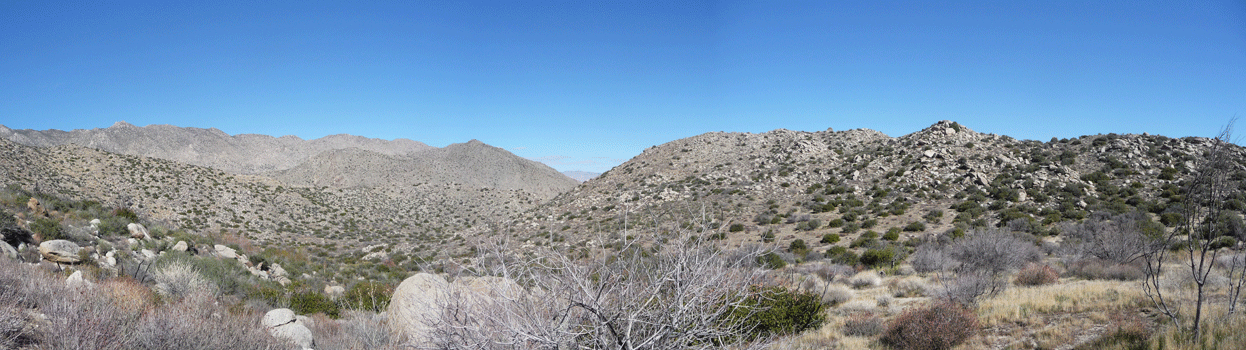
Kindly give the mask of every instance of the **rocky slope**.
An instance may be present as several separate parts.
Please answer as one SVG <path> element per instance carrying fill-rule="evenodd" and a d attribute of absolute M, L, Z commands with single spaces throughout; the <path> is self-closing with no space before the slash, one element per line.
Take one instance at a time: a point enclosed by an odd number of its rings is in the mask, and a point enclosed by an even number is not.
<path fill-rule="evenodd" d="M 867 231 L 898 231 L 901 241 L 930 233 L 981 226 L 1000 226 L 1041 234 L 1057 231 L 1061 222 L 1077 221 L 1096 211 L 1146 210 L 1157 216 L 1172 210 L 1173 199 L 1179 199 L 1178 185 L 1206 150 L 1210 139 L 1191 137 L 1176 139 L 1153 135 L 1098 135 L 1043 142 L 979 133 L 951 121 L 941 121 L 923 130 L 895 138 L 870 130 L 803 132 L 780 130 L 764 133 L 708 133 L 671 142 L 645 150 L 641 155 L 515 219 L 511 225 L 518 239 L 532 245 L 587 247 L 618 242 L 618 232 L 667 232 L 680 229 L 708 230 L 734 244 L 774 240 L 783 247 L 797 238 L 813 244 L 818 252 L 834 244 L 817 244 L 825 233 L 845 236 L 842 245 Z M 1246 159 L 1242 147 L 1232 147 L 1237 160 Z"/>
<path fill-rule="evenodd" d="M 13 130 L 0 125 L 0 138 L 29 146 L 46 147 L 71 144 L 117 153 L 157 158 L 214 168 L 233 173 L 253 174 L 292 168 L 325 151 L 356 148 L 387 155 L 409 155 L 434 148 L 419 142 L 405 139 L 389 141 L 342 134 L 311 140 L 304 140 L 295 136 L 276 137 L 252 134 L 229 135 L 218 129 L 185 128 L 168 125 L 153 125 L 139 127 L 123 122 L 119 122 L 108 128 L 82 129 L 70 131 L 52 130 Z"/>

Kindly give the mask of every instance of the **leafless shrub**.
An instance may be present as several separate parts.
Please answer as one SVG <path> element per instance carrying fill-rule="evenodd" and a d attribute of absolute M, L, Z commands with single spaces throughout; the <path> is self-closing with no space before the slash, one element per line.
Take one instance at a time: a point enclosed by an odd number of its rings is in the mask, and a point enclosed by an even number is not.
<path fill-rule="evenodd" d="M 890 306 L 891 302 L 893 301 L 893 297 L 892 297 L 888 295 L 883 295 L 876 297 L 876 300 L 878 307 L 882 308 L 886 308 Z"/>
<path fill-rule="evenodd" d="M 919 247 L 910 258 L 910 263 L 915 271 L 919 273 L 926 273 L 951 270 L 957 266 L 957 261 L 947 254 L 945 247 L 936 242 L 930 242 Z"/>
<path fill-rule="evenodd" d="M 205 350 L 246 349 L 285 349 L 291 346 L 270 336 L 259 321 L 259 315 L 250 313 L 236 314 L 220 305 L 214 298 L 207 294 L 193 294 L 177 302 L 165 306 L 143 316 L 134 326 L 134 330 L 126 337 L 128 341 L 124 348 L 137 350 L 176 349 Z"/>
<path fill-rule="evenodd" d="M 1066 265 L 1066 275 L 1087 279 L 1114 280 L 1126 281 L 1139 280 L 1145 276 L 1142 264 L 1137 262 L 1125 264 L 1119 264 L 1109 261 L 1092 258 L 1075 261 Z"/>
<path fill-rule="evenodd" d="M 1079 224 L 1068 224 L 1063 227 L 1062 233 L 1066 240 L 1067 252 L 1076 257 L 1091 257 L 1103 260 L 1111 261 L 1117 264 L 1124 264 L 1139 258 L 1150 244 L 1151 239 L 1147 235 L 1156 235 L 1162 232 L 1162 228 L 1148 217 L 1146 213 L 1138 212 L 1133 212 L 1124 214 L 1112 215 L 1095 214 L 1091 219 Z"/>
<path fill-rule="evenodd" d="M 937 302 L 930 305 L 910 309 L 891 320 L 880 339 L 882 343 L 899 350 L 939 350 L 950 349 L 971 337 L 978 327 L 977 317 L 971 310 L 959 303 L 943 302 Z"/>
<path fill-rule="evenodd" d="M 966 236 L 947 244 L 932 242 L 923 246 L 931 257 L 932 265 L 941 267 L 932 270 L 939 273 L 940 290 L 934 293 L 938 296 L 966 304 L 974 304 L 979 297 L 993 295 L 1003 290 L 1008 284 L 1005 278 L 1007 273 L 1018 269 L 1029 263 L 1042 259 L 1042 253 L 1031 238 L 1022 234 L 996 230 L 977 230 Z M 955 262 L 951 268 L 946 267 L 947 262 L 941 255 Z"/>
<path fill-rule="evenodd" d="M 310 327 L 316 341 L 316 348 L 324 350 L 353 349 L 397 349 L 401 341 L 392 338 L 383 316 L 375 313 L 359 311 L 347 311 L 344 318 L 336 320 L 321 316 L 314 316 L 315 320 Z"/>
<path fill-rule="evenodd" d="M 1007 285 L 1007 281 L 999 276 L 986 271 L 965 271 L 951 276 L 951 280 L 941 280 L 941 287 L 933 292 L 933 296 L 939 299 L 956 302 L 961 304 L 968 305 L 976 303 L 979 298 L 996 294 L 1004 290 Z"/>
<path fill-rule="evenodd" d="M 1036 286 L 1052 284 L 1058 281 L 1058 274 L 1055 269 L 1048 265 L 1030 264 L 1018 272 L 1014 279 L 1014 284 L 1025 286 Z"/>
<path fill-rule="evenodd" d="M 523 282 L 525 288 L 483 299 L 468 293 L 449 293 L 441 304 L 443 313 L 428 323 L 434 325 L 430 345 L 440 348 L 573 348 L 669 349 L 765 346 L 765 338 L 756 341 L 743 335 L 751 333 L 742 322 L 755 312 L 747 307 L 765 289 L 749 287 L 761 284 L 763 272 L 750 268 L 761 250 L 750 253 L 724 253 L 700 240 L 681 237 L 656 250 L 626 245 L 619 254 L 608 259 L 578 261 L 557 251 L 543 250 L 528 258 L 509 257 L 498 262 L 490 269 L 472 269 L 490 275 Z M 499 245 L 488 249 L 491 253 L 507 251 Z"/>
<path fill-rule="evenodd" d="M 845 322 L 841 331 L 845 335 L 852 336 L 871 337 L 880 334 L 885 329 L 885 325 L 881 317 L 872 312 L 863 312 L 851 315 Z"/>

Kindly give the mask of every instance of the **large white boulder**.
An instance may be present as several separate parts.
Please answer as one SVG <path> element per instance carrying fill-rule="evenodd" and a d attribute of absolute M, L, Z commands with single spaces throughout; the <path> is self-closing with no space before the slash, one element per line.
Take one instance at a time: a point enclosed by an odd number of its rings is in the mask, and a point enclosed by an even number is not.
<path fill-rule="evenodd" d="M 231 248 L 223 245 L 218 244 L 213 246 L 218 256 L 222 258 L 235 259 L 237 258 L 237 254 L 235 250 Z"/>
<path fill-rule="evenodd" d="M 392 331 L 399 335 L 404 335 L 414 343 L 427 345 L 433 343 L 433 326 L 444 313 L 446 304 L 466 308 L 470 312 L 507 306 L 498 304 L 494 301 L 509 299 L 513 300 L 519 298 L 523 291 L 522 287 L 508 279 L 497 277 L 464 277 L 450 283 L 439 275 L 419 273 L 404 280 L 395 290 L 386 313 Z M 467 325 L 471 327 L 480 327 L 485 325 Z"/>
<path fill-rule="evenodd" d="M 66 240 L 49 240 L 41 243 L 38 249 L 44 259 L 52 262 L 63 263 L 78 263 L 80 260 L 78 254 L 81 249 L 77 244 Z"/>
<path fill-rule="evenodd" d="M 282 308 L 271 310 L 265 314 L 261 321 L 262 325 L 268 330 L 273 337 L 289 341 L 299 346 L 303 349 L 311 349 L 314 345 L 314 340 L 312 332 L 301 322 L 298 321 L 298 316 L 290 309 Z"/>

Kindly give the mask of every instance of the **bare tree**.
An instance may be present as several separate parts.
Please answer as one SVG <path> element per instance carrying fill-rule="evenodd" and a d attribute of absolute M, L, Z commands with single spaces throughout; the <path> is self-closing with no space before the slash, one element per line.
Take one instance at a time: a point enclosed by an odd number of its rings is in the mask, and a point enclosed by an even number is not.
<path fill-rule="evenodd" d="M 1231 140 L 1233 120 L 1215 138 L 1211 140 L 1204 157 L 1193 170 L 1184 187 L 1181 221 L 1177 227 L 1151 243 L 1143 256 L 1145 268 L 1144 292 L 1156 308 L 1171 319 L 1179 327 L 1185 328 L 1180 321 L 1182 314 L 1177 305 L 1178 299 L 1165 293 L 1161 285 L 1161 276 L 1169 259 L 1169 247 L 1179 245 L 1185 254 L 1179 257 L 1181 271 L 1189 274 L 1195 286 L 1194 312 L 1190 328 L 1186 329 L 1196 343 L 1199 339 L 1204 307 L 1208 300 L 1208 280 L 1218 256 L 1222 251 L 1216 241 L 1233 233 L 1221 222 L 1227 218 L 1238 215 L 1227 206 L 1227 199 L 1240 188 L 1232 175 L 1241 171 L 1240 165 L 1235 160 Z M 1226 303 L 1229 317 L 1235 312 L 1242 287 L 1246 279 L 1246 266 L 1237 257 L 1241 252 L 1227 252 L 1234 256 L 1226 267 L 1232 282 Z"/>
<path fill-rule="evenodd" d="M 1091 257 L 1112 262 L 1118 264 L 1126 264 L 1138 259 L 1147 251 L 1148 242 L 1162 234 L 1163 229 L 1143 212 L 1131 212 L 1117 215 L 1108 215 L 1096 213 L 1091 219 L 1083 223 L 1066 225 L 1063 230 L 1063 235 L 1067 241 L 1073 255 L 1080 257 Z"/>
<path fill-rule="evenodd" d="M 767 339 L 750 339 L 747 318 L 757 311 L 751 302 L 764 295 L 763 289 L 755 287 L 765 284 L 767 277 L 756 265 L 756 258 L 767 251 L 763 249 L 722 250 L 687 230 L 669 236 L 662 245 L 643 245 L 640 239 L 625 240 L 617 254 L 593 259 L 579 259 L 554 249 L 541 249 L 527 253 L 517 253 L 503 242 L 482 245 L 478 251 L 484 254 L 469 270 L 493 279 L 494 285 L 481 288 L 453 288 L 441 304 L 442 312 L 426 323 L 433 325 L 430 348 L 533 349 L 611 348 L 620 349 L 752 348 L 767 345 Z M 709 233 L 709 226 L 698 225 L 703 234 Z"/>
<path fill-rule="evenodd" d="M 942 297 L 963 304 L 972 304 L 980 297 L 1000 293 L 1007 285 L 1006 273 L 1022 267 L 1026 264 L 1041 259 L 1042 253 L 1032 240 L 1025 239 L 1023 234 L 999 230 L 975 230 L 966 236 L 946 244 L 934 241 L 921 246 L 913 259 L 926 270 L 935 272 L 942 286 Z"/>

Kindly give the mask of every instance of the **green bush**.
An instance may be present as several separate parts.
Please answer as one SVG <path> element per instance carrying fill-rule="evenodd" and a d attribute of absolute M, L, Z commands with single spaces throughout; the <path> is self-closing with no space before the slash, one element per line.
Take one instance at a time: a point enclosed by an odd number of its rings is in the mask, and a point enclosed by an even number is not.
<path fill-rule="evenodd" d="M 895 257 L 895 252 L 890 249 L 869 249 L 861 255 L 860 260 L 861 263 L 871 267 L 877 267 L 891 263 Z"/>
<path fill-rule="evenodd" d="M 909 232 L 918 232 L 926 230 L 926 225 L 921 222 L 912 222 L 904 227 L 904 231 Z"/>
<path fill-rule="evenodd" d="M 744 230 L 744 225 L 742 224 L 737 223 L 729 226 L 729 232 L 740 232 Z"/>
<path fill-rule="evenodd" d="M 309 315 L 317 313 L 323 313 L 330 317 L 335 319 L 340 317 L 340 311 L 339 306 L 322 293 L 308 291 L 296 293 L 291 297 L 290 304 L 290 309 L 298 314 L 305 315 Z"/>
<path fill-rule="evenodd" d="M 840 241 L 840 236 L 837 234 L 825 234 L 822 238 L 820 242 L 820 243 L 827 244 L 831 244 L 836 243 Z"/>
<path fill-rule="evenodd" d="M 31 231 L 41 236 L 44 241 L 53 240 L 66 238 L 65 231 L 58 221 L 47 218 L 38 218 L 31 226 Z"/>
<path fill-rule="evenodd" d="M 340 303 L 345 308 L 356 310 L 361 310 L 373 312 L 383 312 L 389 304 L 393 291 L 393 287 L 388 285 L 376 282 L 360 282 L 351 287 L 341 298 Z"/>
<path fill-rule="evenodd" d="M 791 242 L 788 249 L 791 252 L 801 255 L 808 250 L 808 245 L 802 239 L 798 239 Z"/>
<path fill-rule="evenodd" d="M 777 254 L 773 252 L 771 252 L 765 255 L 757 257 L 758 264 L 765 268 L 774 269 L 780 269 L 786 266 L 786 262 Z"/>
<path fill-rule="evenodd" d="M 840 246 L 836 246 L 827 250 L 826 254 L 826 258 L 832 262 L 847 265 L 856 265 L 859 261 L 858 255 L 844 247 Z"/>
<path fill-rule="evenodd" d="M 781 287 L 767 287 L 734 309 L 731 319 L 739 323 L 741 330 L 747 330 L 746 336 L 751 339 L 782 336 L 800 333 L 809 329 L 815 329 L 825 322 L 824 308 L 818 295 L 810 293 L 789 290 Z"/>
<path fill-rule="evenodd" d="M 883 240 L 890 241 L 894 242 L 898 240 L 900 231 L 902 231 L 899 228 L 893 227 L 886 232 L 882 237 Z"/>

